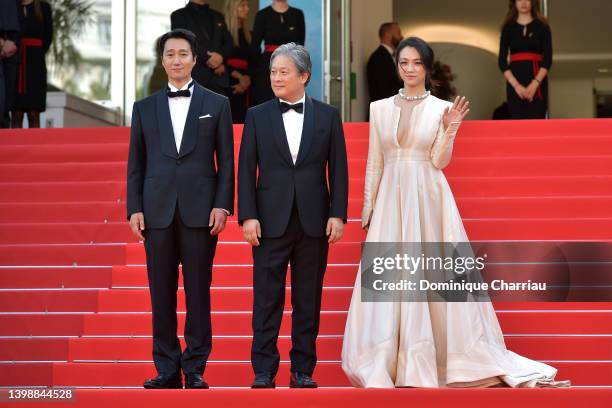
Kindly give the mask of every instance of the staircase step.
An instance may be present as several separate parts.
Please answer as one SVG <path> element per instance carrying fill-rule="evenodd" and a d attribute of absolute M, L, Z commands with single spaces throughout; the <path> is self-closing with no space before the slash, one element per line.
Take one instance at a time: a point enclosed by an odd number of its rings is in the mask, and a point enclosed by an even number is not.
<path fill-rule="evenodd" d="M 0 146 L 10 145 L 35 146 L 43 144 L 67 144 L 90 143 L 96 144 L 113 143 L 128 143 L 130 131 L 129 127 L 95 127 L 93 128 L 51 128 L 29 129 L 0 129 Z"/>
<path fill-rule="evenodd" d="M 153 363 L 18 363 L 16 364 L 0 364 L 0 386 L 13 386 L 22 384 L 56 386 L 107 386 L 141 386 L 144 380 L 155 375 Z M 571 379 L 573 386 L 608 386 L 612 384 L 612 362 L 552 362 L 558 370 L 557 378 L 562 379 Z M 213 386 L 249 386 L 253 376 L 250 362 L 228 363 L 208 363 L 206 370 L 206 380 Z M 322 387 L 344 387 L 351 386 L 342 370 L 340 363 L 319 362 L 315 370 L 314 377 Z M 281 362 L 277 379 L 277 386 L 288 386 L 289 363 Z"/>
<path fill-rule="evenodd" d="M 578 405 L 593 407 L 607 407 L 612 391 L 606 388 L 582 388 L 538 390 L 524 389 L 507 390 L 503 389 L 454 389 L 450 388 L 430 389 L 367 389 L 345 388 L 320 388 L 316 390 L 278 389 L 253 391 L 249 389 L 234 389 L 214 388 L 205 392 L 198 390 L 159 390 L 153 391 L 141 389 L 79 389 L 75 391 L 76 399 L 70 402 L 71 406 L 93 408 L 146 406 L 152 408 L 172 406 L 177 404 L 212 407 L 222 406 L 228 408 L 247 406 L 251 408 L 268 408 L 272 406 L 312 407 L 336 407 L 342 405 L 358 408 L 377 406 L 400 406 L 407 403 L 412 407 L 445 406 L 450 400 L 456 408 L 471 408 L 485 401 L 497 408 L 514 408 L 518 406 L 553 406 L 557 408 L 574 407 Z"/>
<path fill-rule="evenodd" d="M 3 292 L 0 298 L 0 312 L 147 312 L 151 311 L 149 293 L 148 289 L 106 289 L 98 290 L 90 289 L 82 290 L 60 289 L 38 290 L 15 290 L 8 292 Z M 211 310 L 220 311 L 240 311 L 249 310 L 252 306 L 252 288 L 213 288 L 211 290 Z M 494 302 L 494 304 L 513 309 L 569 309 L 578 305 L 582 308 L 604 309 L 612 302 Z M 331 311 L 348 310 L 353 287 L 323 287 L 322 310 Z M 178 289 L 177 310 L 185 311 L 184 290 Z M 290 288 L 286 288 L 285 308 L 291 307 Z"/>
<path fill-rule="evenodd" d="M 508 197 L 512 198 L 535 197 L 569 197 L 592 196 L 612 196 L 612 175 L 605 176 L 527 176 L 491 177 L 471 176 L 461 177 L 449 176 L 448 180 L 456 199 L 473 198 Z M 61 202 L 84 203 L 105 201 L 125 204 L 126 183 L 122 180 L 116 181 L 45 182 L 19 183 L 0 182 L 0 203 L 18 203 L 27 202 L 34 203 Z M 349 188 L 349 197 L 358 200 L 363 200 L 363 174 L 359 177 L 350 179 Z"/>
<path fill-rule="evenodd" d="M 133 265 L 93 268 L 89 267 L 6 267 L 0 268 L 0 290 L 13 289 L 109 288 L 140 288 L 149 286 L 146 265 Z M 530 264 L 515 263 L 511 264 L 488 264 L 483 273 L 484 278 L 488 280 L 495 278 L 514 279 L 521 276 L 533 276 L 528 274 L 536 274 L 540 276 L 551 276 L 547 274 L 557 274 L 563 269 L 556 264 Z M 571 263 L 566 266 L 567 276 L 559 276 L 559 281 L 569 282 L 573 285 L 603 285 L 610 280 L 609 263 L 590 264 L 586 263 Z M 214 264 L 212 287 L 251 287 L 253 271 L 251 263 L 241 265 L 232 265 Z M 358 264 L 349 264 L 345 265 L 329 265 L 326 270 L 324 286 L 353 286 L 358 272 Z M 179 286 L 183 287 L 182 270 L 180 266 Z M 290 282 L 290 266 L 286 282 Z"/>
<path fill-rule="evenodd" d="M 0 336 L 151 336 L 151 312 L 103 313 L 28 313 L 10 314 L 0 313 Z M 498 305 L 496 313 L 504 334 L 516 336 L 529 335 L 612 335 L 612 303 L 589 304 L 594 310 L 584 309 L 583 304 L 564 304 L 566 310 L 543 310 L 546 306 L 539 308 L 537 304 L 532 306 L 533 311 L 522 305 L 507 304 L 503 308 Z M 245 311 L 224 312 L 212 310 L 213 334 L 221 336 L 233 336 L 248 335 L 252 333 L 251 322 L 252 316 L 249 305 L 243 305 Z M 321 312 L 320 335 L 343 335 L 347 311 L 325 311 Z M 290 335 L 291 319 L 291 308 L 287 307 L 283 315 L 283 322 L 281 326 L 281 335 Z M 179 334 L 184 332 L 185 312 L 178 312 Z"/>
<path fill-rule="evenodd" d="M 52 244 L 42 245 L 38 244 L 30 245 L 0 245 L 0 264 L 6 266 L 23 266 L 27 265 L 38 266 L 108 266 L 125 264 L 126 258 L 126 244 Z"/>
<path fill-rule="evenodd" d="M 87 267 L 23 267 L 17 268 L 6 267 L 0 268 L 0 289 L 61 288 L 108 288 L 112 286 L 112 282 L 113 268 L 109 266 L 95 268 Z M 144 271 L 146 278 L 146 267 Z"/>
<path fill-rule="evenodd" d="M 29 361 L 114 362 L 140 361 L 152 362 L 152 338 L 127 338 L 70 338 L 0 339 L 0 361 L 8 362 Z M 604 337 L 570 336 L 525 336 L 519 337 L 505 336 L 505 344 L 508 349 L 527 358 L 539 360 L 576 361 L 589 361 L 612 360 L 612 335 Z M 252 337 L 222 337 L 214 336 L 209 362 L 234 361 L 250 361 Z M 317 361 L 341 361 L 342 335 L 330 337 L 323 335 L 317 339 Z M 289 360 L 289 351 L 291 347 L 291 336 L 282 336 L 277 343 L 282 360 Z M 185 340 L 180 338 L 181 348 L 185 350 Z"/>
<path fill-rule="evenodd" d="M 96 202 L 8 202 L 0 203 L 0 225 L 4 224 L 19 223 L 72 223 L 87 222 L 91 223 L 98 222 L 127 222 L 126 207 L 125 202 L 109 201 L 100 201 Z"/>
<path fill-rule="evenodd" d="M 495 137 L 475 137 L 461 130 L 460 136 L 455 143 L 453 154 L 455 158 L 478 157 L 497 157 L 501 158 L 512 156 L 532 157 L 547 156 L 589 156 L 605 154 L 612 154 L 612 147 L 610 143 L 610 136 L 572 136 L 559 138 L 554 136 L 518 137 L 501 138 Z M 0 168 L 0 173 L 9 169 L 2 166 L 13 163 L 29 164 L 40 163 L 78 163 L 124 161 L 127 157 L 129 142 L 126 137 L 125 140 L 114 140 L 102 141 L 98 143 L 88 142 L 28 145 L 26 150 L 22 144 L 2 144 L 0 155 L 3 164 Z M 349 157 L 356 158 L 367 158 L 369 139 L 347 134 L 347 152 Z M 241 134 L 235 134 L 234 153 L 237 158 L 239 154 Z"/>
<path fill-rule="evenodd" d="M 513 218 L 591 218 L 612 218 L 612 196 L 575 196 L 573 197 L 463 197 L 456 200 L 460 213 L 464 219 Z M 110 201 L 100 201 L 98 202 L 9 202 L 0 203 L 0 225 L 14 223 L 33 223 L 120 222 L 126 222 L 126 207 L 124 202 Z M 354 219 L 360 219 L 363 203 L 363 198 L 350 198 L 348 209 L 348 217 Z"/>
<path fill-rule="evenodd" d="M 498 240 L 502 239 L 517 240 L 531 239 L 550 240 L 583 240 L 587 239 L 604 240 L 612 239 L 612 217 L 602 218 L 573 218 L 534 219 L 528 218 L 490 219 L 464 219 L 464 225 L 469 237 L 478 240 Z M 9 223 L 0 224 L 0 244 L 57 244 L 112 243 L 135 242 L 139 241 L 131 231 L 126 220 L 121 222 L 39 223 Z M 361 226 L 361 221 L 353 219 L 345 227 L 342 240 L 346 242 L 359 242 L 366 238 Z M 233 217 L 228 221 L 225 229 L 220 236 L 223 241 L 244 242 L 242 230 Z"/>
<path fill-rule="evenodd" d="M 481 176 L 530 176 L 537 175 L 541 176 L 576 175 L 612 175 L 612 155 L 605 155 L 600 152 L 596 155 L 584 156 L 576 156 L 571 154 L 564 156 L 553 156 L 545 155 L 526 157 L 524 155 L 497 157 L 454 157 L 451 163 L 444 173 L 450 176 L 468 176 L 474 174 L 474 169 L 478 169 Z M 38 150 L 24 149 L 19 145 L 13 148 L 4 146 L 0 153 L 0 159 L 4 163 L 34 163 L 115 162 L 127 159 L 127 150 L 125 145 L 110 144 L 106 145 L 94 145 L 70 150 L 66 150 L 61 146 L 46 145 L 37 147 Z M 351 176 L 358 177 L 365 174 L 367 154 L 361 157 L 349 156 L 348 161 Z"/>

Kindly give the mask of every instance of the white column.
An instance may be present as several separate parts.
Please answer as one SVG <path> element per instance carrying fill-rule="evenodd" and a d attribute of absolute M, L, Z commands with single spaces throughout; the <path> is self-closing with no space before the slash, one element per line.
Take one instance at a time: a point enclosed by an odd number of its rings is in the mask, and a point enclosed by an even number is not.
<path fill-rule="evenodd" d="M 136 94 L 136 63 L 137 25 L 137 17 L 136 13 L 137 7 L 137 1 L 131 0 L 127 0 L 125 11 L 125 48 L 124 83 L 125 94 L 124 99 L 124 117 L 127 125 L 129 125 L 131 120 L 132 106 L 135 100 Z"/>
<path fill-rule="evenodd" d="M 126 60 L 125 55 L 125 0 L 112 0 L 111 7 L 111 100 L 114 106 L 120 107 L 123 114 L 125 107 L 124 103 L 125 99 L 125 82 L 124 69 Z"/>
<path fill-rule="evenodd" d="M 380 25 L 385 22 L 393 21 L 393 0 L 351 0 L 350 4 L 351 8 L 351 24 L 352 60 L 351 69 L 356 75 L 356 99 L 352 100 L 351 115 L 350 121 L 366 121 L 366 112 L 369 107 L 369 97 L 367 87 L 366 65 L 370 54 L 379 46 L 378 30 Z"/>

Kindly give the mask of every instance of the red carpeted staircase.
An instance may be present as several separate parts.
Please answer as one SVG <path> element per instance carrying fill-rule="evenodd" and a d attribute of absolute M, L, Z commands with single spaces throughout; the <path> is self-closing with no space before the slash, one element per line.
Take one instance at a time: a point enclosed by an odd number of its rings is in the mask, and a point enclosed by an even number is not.
<path fill-rule="evenodd" d="M 323 388 L 308 392 L 284 389 L 259 392 L 241 389 L 251 382 L 250 351 L 252 291 L 251 255 L 233 216 L 221 237 L 216 256 L 212 290 L 214 347 L 205 377 L 214 389 L 206 392 L 125 390 L 140 387 L 145 378 L 155 375 L 151 357 L 151 316 L 143 248 L 130 233 L 125 217 L 125 182 L 129 129 L 119 128 L 0 131 L 0 387 L 37 386 L 100 388 L 77 391 L 77 401 L 82 406 L 105 406 L 119 398 L 127 405 L 161 406 L 184 401 L 230 406 L 266 406 L 287 403 L 315 406 L 340 403 L 375 406 L 404 403 L 412 406 L 448 403 L 473 406 L 477 400 L 505 407 L 523 404 L 546 406 L 610 404 L 612 396 L 612 303 L 513 303 L 495 304 L 509 350 L 557 366 L 560 379 L 570 379 L 576 388 L 561 390 L 354 390 L 344 375 L 339 362 L 345 319 L 357 268 L 361 239 L 360 216 L 367 149 L 367 124 L 345 124 L 350 164 L 350 219 L 342 243 L 332 246 L 325 282 L 321 328 L 318 345 L 319 362 L 314 376 Z M 612 240 L 612 120 L 548 121 L 466 122 L 460 130 L 452 163 L 445 172 L 455 195 L 471 240 Z M 280 342 L 282 361 L 277 383 L 287 387 L 290 340 L 290 303 L 286 307 Z M 179 294 L 180 333 L 184 323 L 184 296 Z M 611 272 L 610 264 L 594 265 L 601 277 Z M 242 128 L 236 128 L 236 152 Z"/>

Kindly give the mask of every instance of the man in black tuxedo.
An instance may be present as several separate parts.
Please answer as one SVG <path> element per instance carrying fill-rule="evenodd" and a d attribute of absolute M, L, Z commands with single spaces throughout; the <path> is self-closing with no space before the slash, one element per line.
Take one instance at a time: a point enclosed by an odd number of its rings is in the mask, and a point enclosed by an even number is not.
<path fill-rule="evenodd" d="M 398 93 L 398 90 L 404 86 L 398 75 L 394 57 L 394 53 L 397 46 L 403 38 L 399 24 L 394 22 L 389 22 L 381 25 L 379 29 L 379 37 L 381 44 L 370 56 L 367 65 L 367 77 L 370 103 L 377 100 L 387 98 Z"/>
<path fill-rule="evenodd" d="M 318 334 L 323 280 L 327 262 L 328 246 L 341 238 L 347 215 L 348 189 L 348 173 L 346 151 L 341 118 L 334 107 L 312 99 L 305 94 L 305 87 L 310 79 L 312 66 L 308 52 L 303 46 L 292 43 L 280 46 L 271 56 L 271 82 L 276 98 L 252 108 L 247 112 L 240 151 L 238 175 L 238 193 L 239 223 L 243 228 L 244 237 L 252 246 L 254 265 L 254 291 L 252 363 L 256 375 L 251 388 L 274 388 L 280 359 L 277 342 L 284 306 L 287 265 L 291 262 L 292 337 L 290 386 L 297 388 L 314 388 L 318 385 L 311 377 L 316 364 L 316 338 Z"/>
<path fill-rule="evenodd" d="M 228 99 L 202 87 L 191 78 L 191 72 L 197 61 L 193 51 L 198 47 L 195 35 L 187 30 L 177 29 L 163 35 L 158 44 L 163 66 L 168 76 L 168 87 L 134 104 L 128 163 L 127 188 L 127 212 L 132 230 L 145 244 L 148 275 L 153 315 L 153 356 L 158 376 L 145 382 L 144 388 L 182 388 L 181 368 L 185 376 L 185 388 L 209 388 L 202 377 L 212 345 L 210 306 L 210 290 L 213 262 L 218 234 L 224 229 L 226 217 L 233 212 L 234 192 L 234 169 L 232 119 Z M 177 335 L 177 314 L 178 264 L 182 264 L 187 310 L 185 328 L 186 349 L 182 352 Z"/>
<path fill-rule="evenodd" d="M 193 78 L 201 85 L 215 92 L 225 95 L 230 85 L 228 73 L 225 66 L 224 61 L 230 54 L 233 48 L 233 41 L 226 24 L 224 16 L 219 12 L 210 8 L 206 0 L 191 0 L 185 7 L 174 11 L 171 15 L 171 29 L 183 28 L 191 31 L 197 36 L 199 48 L 197 52 L 197 62 L 192 74 Z"/>

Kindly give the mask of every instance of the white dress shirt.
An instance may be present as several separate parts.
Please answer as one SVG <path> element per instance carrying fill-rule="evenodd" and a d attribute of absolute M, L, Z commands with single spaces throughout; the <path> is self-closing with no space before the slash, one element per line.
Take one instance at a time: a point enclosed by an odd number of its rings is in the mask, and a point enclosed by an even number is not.
<path fill-rule="evenodd" d="M 292 105 L 300 103 L 304 103 L 304 109 L 301 114 L 292 109 L 282 114 L 285 131 L 292 159 L 294 164 L 296 163 L 301 141 L 303 127 L 305 108 L 306 110 L 305 102 L 306 94 L 302 98 L 294 103 L 283 100 L 279 98 L 280 102 L 284 102 Z"/>
<path fill-rule="evenodd" d="M 168 97 L 169 108 L 172 125 L 177 151 L 179 153 L 187 117 L 193 92 L 193 85 L 191 91 L 191 96 L 187 97 L 176 97 L 172 98 Z M 179 90 L 179 89 L 168 82 L 168 86 L 173 93 Z M 187 89 L 192 80 L 191 78 L 180 90 L 184 90 Z"/>
<path fill-rule="evenodd" d="M 191 92 L 190 97 L 176 97 L 172 98 L 168 97 L 169 108 L 177 151 L 179 153 L 189 109 L 195 84 L 190 88 Z M 168 86 L 172 92 L 178 91 L 179 89 L 168 82 Z M 179 90 L 184 90 L 187 89 L 193 80 L 191 79 Z M 221 209 L 228 215 L 230 214 L 229 210 L 225 209 Z"/>

